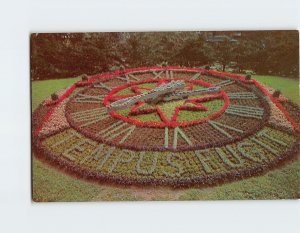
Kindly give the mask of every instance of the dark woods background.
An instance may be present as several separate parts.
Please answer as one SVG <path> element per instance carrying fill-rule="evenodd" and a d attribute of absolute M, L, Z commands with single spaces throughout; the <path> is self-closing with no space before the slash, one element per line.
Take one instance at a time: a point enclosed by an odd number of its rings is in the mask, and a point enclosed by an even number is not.
<path fill-rule="evenodd" d="M 167 64 L 194 67 L 210 66 L 215 69 L 239 73 L 251 73 L 275 75 L 298 78 L 299 68 L 299 47 L 297 31 L 243 31 L 239 32 L 164 32 L 130 33 L 62 33 L 57 34 L 37 33 L 31 35 L 31 80 L 38 80 L 63 78 L 86 74 L 94 74 L 118 69 L 122 67 L 137 67 Z"/>

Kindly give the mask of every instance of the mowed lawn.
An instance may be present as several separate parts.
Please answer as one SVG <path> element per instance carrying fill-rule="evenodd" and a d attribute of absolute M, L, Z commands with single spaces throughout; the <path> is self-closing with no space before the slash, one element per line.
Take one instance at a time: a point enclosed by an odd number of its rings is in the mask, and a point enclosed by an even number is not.
<path fill-rule="evenodd" d="M 76 82 L 80 80 L 79 76 L 78 78 L 60 79 L 50 80 L 40 81 L 36 81 L 32 82 L 32 108 L 33 110 L 38 107 L 39 104 L 53 93 L 59 90 L 64 89 Z"/>
<path fill-rule="evenodd" d="M 255 79 L 263 84 L 266 84 L 276 89 L 280 89 L 284 96 L 285 96 L 294 102 L 300 104 L 299 91 L 299 80 L 287 78 L 284 78 L 276 76 L 270 76 L 254 75 L 253 78 L 255 78 Z"/>
<path fill-rule="evenodd" d="M 221 199 L 225 200 L 234 199 L 292 199 L 300 197 L 300 160 L 291 162 L 283 167 L 269 172 L 262 176 L 249 178 L 244 180 L 225 184 L 218 186 L 206 188 L 173 189 L 166 187 L 161 187 L 157 188 L 151 187 L 128 187 L 128 188 L 98 184 L 79 179 L 74 178 L 59 171 L 41 162 L 33 156 L 32 167 L 32 184 L 33 188 L 32 197 L 34 201 L 89 201 L 106 200 L 119 201 L 123 200 L 127 201 L 132 200 L 210 200 Z M 69 86 L 80 78 L 70 78 L 66 79 L 41 81 L 36 81 L 32 82 L 32 107 L 33 111 L 41 102 L 55 91 Z M 255 75 L 253 77 L 262 83 L 267 84 L 281 91 L 294 102 L 299 102 L 299 81 L 280 77 Z"/>

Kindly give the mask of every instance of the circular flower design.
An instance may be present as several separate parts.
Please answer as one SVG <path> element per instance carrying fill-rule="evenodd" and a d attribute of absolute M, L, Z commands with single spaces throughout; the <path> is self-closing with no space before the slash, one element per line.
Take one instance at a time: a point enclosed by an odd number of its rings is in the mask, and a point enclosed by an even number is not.
<path fill-rule="evenodd" d="M 154 67 L 150 68 L 141 68 L 106 74 L 96 75 L 86 80 L 78 82 L 70 87 L 63 93 L 58 93 L 58 99 L 54 101 L 45 101 L 33 114 L 33 148 L 37 156 L 67 171 L 83 177 L 109 182 L 124 184 L 141 184 L 170 185 L 178 187 L 195 185 L 212 184 L 259 174 L 281 164 L 295 155 L 299 148 L 299 127 L 297 119 L 299 113 L 298 108 L 286 101 L 283 102 L 276 98 L 258 82 L 238 75 L 192 68 L 170 67 Z M 164 90 L 173 82 L 181 85 L 172 90 Z M 127 103 L 121 108 L 111 108 L 115 103 Z"/>

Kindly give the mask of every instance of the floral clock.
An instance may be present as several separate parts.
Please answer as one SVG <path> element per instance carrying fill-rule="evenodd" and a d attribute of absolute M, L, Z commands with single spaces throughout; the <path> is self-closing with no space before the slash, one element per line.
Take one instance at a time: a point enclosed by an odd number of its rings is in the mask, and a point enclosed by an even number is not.
<path fill-rule="evenodd" d="M 77 82 L 66 90 L 58 93 L 58 100 L 45 100 L 33 114 L 33 146 L 36 156 L 79 177 L 105 182 L 124 184 L 144 184 L 180 186 L 203 185 L 210 185 L 260 174 L 295 157 L 299 148 L 299 108 L 283 97 L 278 98 L 272 97 L 272 91 L 264 87 L 255 80 L 248 80 L 244 76 L 194 68 L 170 67 L 151 67 L 145 68 L 131 69 L 91 76 L 87 80 Z"/>

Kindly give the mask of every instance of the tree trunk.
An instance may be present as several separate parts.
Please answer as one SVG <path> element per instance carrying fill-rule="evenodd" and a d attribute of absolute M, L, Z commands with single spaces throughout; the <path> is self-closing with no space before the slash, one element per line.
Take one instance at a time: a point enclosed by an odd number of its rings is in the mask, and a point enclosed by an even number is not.
<path fill-rule="evenodd" d="M 223 66 L 222 71 L 225 72 L 226 64 L 223 64 Z"/>

